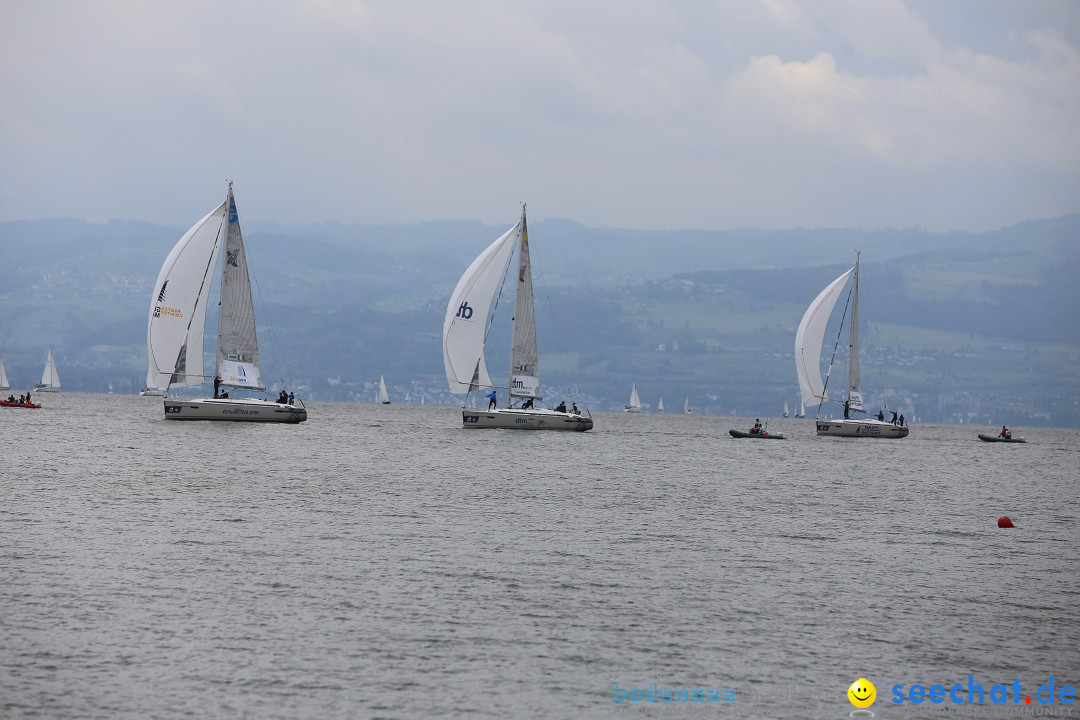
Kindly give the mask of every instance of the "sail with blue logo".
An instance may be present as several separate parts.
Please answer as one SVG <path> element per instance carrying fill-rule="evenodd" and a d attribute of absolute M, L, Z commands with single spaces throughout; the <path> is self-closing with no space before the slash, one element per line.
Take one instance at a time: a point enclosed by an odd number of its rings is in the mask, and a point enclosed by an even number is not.
<path fill-rule="evenodd" d="M 227 201 L 227 219 L 220 291 L 220 310 L 216 375 L 221 379 L 220 386 L 261 390 L 265 389 L 261 378 L 255 319 L 249 274 L 243 240 L 234 197 L 230 185 Z"/>
<path fill-rule="evenodd" d="M 485 362 L 484 349 L 492 303 L 511 256 L 521 224 L 520 221 L 486 248 L 471 264 L 458 282 L 448 304 L 444 321 L 443 337 L 444 363 L 449 388 L 452 393 L 463 394 L 476 389 L 493 387 Z"/>

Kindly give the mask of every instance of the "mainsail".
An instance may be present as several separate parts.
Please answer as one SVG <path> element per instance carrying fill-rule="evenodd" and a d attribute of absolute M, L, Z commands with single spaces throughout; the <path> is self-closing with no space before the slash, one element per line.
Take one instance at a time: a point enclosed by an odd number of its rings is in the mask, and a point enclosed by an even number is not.
<path fill-rule="evenodd" d="M 511 368 L 510 397 L 541 399 L 539 384 L 538 356 L 534 301 L 526 218 L 524 208 L 520 224 L 520 238 L 518 258 L 517 288 L 514 312 L 513 339 L 511 358 Z"/>
<path fill-rule="evenodd" d="M 259 355 L 251 288 L 243 240 L 231 185 L 228 192 L 228 219 L 225 246 L 225 256 L 222 267 L 219 328 L 216 373 L 222 387 L 239 387 L 257 390 L 264 390 L 259 367 Z"/>

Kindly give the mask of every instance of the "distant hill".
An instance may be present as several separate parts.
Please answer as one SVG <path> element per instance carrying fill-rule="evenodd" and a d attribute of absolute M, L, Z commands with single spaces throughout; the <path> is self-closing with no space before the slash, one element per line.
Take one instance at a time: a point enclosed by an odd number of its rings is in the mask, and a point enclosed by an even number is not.
<path fill-rule="evenodd" d="M 935 234 L 918 230 L 640 231 L 587 227 L 565 220 L 531 221 L 544 385 L 549 397 L 571 394 L 598 409 L 622 408 L 635 381 L 648 407 L 663 397 L 670 412 L 685 395 L 698 413 L 765 416 L 798 401 L 792 354 L 794 329 L 811 298 L 863 253 L 864 386 L 872 402 L 908 407 L 913 419 L 1080 426 L 1080 214 L 975 234 Z M 440 340 L 445 303 L 462 270 L 505 229 L 470 221 L 447 221 L 394 226 L 244 224 L 254 276 L 266 378 L 286 378 L 313 398 L 371 401 L 379 374 L 386 374 L 393 401 L 460 402 L 445 391 Z M 16 388 L 36 383 L 49 345 L 55 349 L 65 389 L 132 392 L 141 387 L 146 372 L 145 329 L 152 283 L 166 254 L 186 228 L 116 220 L 98 224 L 72 219 L 0 223 L 5 278 L 0 295 L 0 353 Z M 507 363 L 495 349 L 489 367 Z"/>

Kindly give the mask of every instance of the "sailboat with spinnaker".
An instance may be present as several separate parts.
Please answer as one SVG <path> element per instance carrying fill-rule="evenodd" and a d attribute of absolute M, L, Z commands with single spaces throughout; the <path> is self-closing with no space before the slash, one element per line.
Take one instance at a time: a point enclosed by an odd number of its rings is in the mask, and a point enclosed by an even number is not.
<path fill-rule="evenodd" d="M 169 398 L 164 399 L 164 417 L 170 420 L 220 420 L 253 422 L 300 423 L 308 418 L 304 405 L 285 401 L 276 402 L 254 397 L 230 398 L 231 390 L 265 391 L 261 373 L 254 312 L 246 254 L 231 182 L 226 199 L 185 233 L 170 252 L 155 283 L 148 320 L 147 341 L 150 371 L 147 378 L 147 387 L 170 389 L 174 387 L 197 386 L 213 380 L 213 397 L 197 399 Z M 221 265 L 219 323 L 214 376 L 204 375 L 203 336 L 212 275 L 222 243 L 225 251 Z"/>
<path fill-rule="evenodd" d="M 534 402 L 542 399 L 539 377 L 538 354 L 531 262 L 525 208 L 523 204 L 521 220 L 492 243 L 476 258 L 461 277 L 450 298 L 444 319 L 443 340 L 444 365 L 450 392 L 467 396 L 462 409 L 462 427 L 472 429 L 495 428 L 537 430 L 587 431 L 593 428 L 592 416 L 575 408 L 568 411 L 564 402 L 554 409 L 534 407 Z M 484 352 L 494 317 L 492 307 L 506 280 L 515 284 L 509 381 L 507 386 L 496 386 L 489 375 Z M 468 396 L 472 391 L 484 392 L 492 400 L 486 409 L 469 407 Z M 505 391 L 506 407 L 495 407 L 499 390 Z M 511 265 L 516 251 L 516 265 Z M 506 273 L 512 266 L 515 272 Z"/>
<path fill-rule="evenodd" d="M 796 369 L 803 403 L 818 402 L 816 425 L 818 435 L 863 438 L 904 438 L 910 433 L 907 426 L 870 418 L 855 419 L 850 417 L 850 413 L 865 413 L 861 388 L 859 364 L 858 314 L 859 294 L 859 254 L 857 253 L 855 266 L 844 273 L 825 288 L 808 307 L 797 330 L 795 344 Z M 827 390 L 828 378 L 831 374 L 833 360 L 829 366 L 829 374 L 823 379 L 820 371 L 822 347 L 827 326 L 833 310 L 850 279 L 851 285 L 841 325 L 848 320 L 850 306 L 848 368 L 848 383 L 843 402 L 843 419 L 829 420 L 821 418 L 821 406 L 830 399 Z M 836 356 L 835 346 L 832 357 Z"/>

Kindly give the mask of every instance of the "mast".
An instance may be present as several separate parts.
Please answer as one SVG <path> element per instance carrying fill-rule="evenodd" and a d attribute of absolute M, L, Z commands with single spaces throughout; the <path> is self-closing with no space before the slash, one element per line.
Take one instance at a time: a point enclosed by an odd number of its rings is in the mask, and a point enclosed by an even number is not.
<path fill-rule="evenodd" d="M 852 313 L 851 318 L 849 350 L 849 373 L 847 399 L 850 410 L 863 411 L 863 405 L 860 384 L 858 329 L 859 285 L 859 274 L 860 254 L 857 250 L 855 272 L 853 278 Z"/>
<path fill-rule="evenodd" d="M 526 209 L 523 203 L 519 241 L 517 283 L 513 324 L 513 338 L 511 352 L 510 382 L 507 407 L 512 407 L 514 398 L 527 398 L 540 399 L 538 373 L 538 356 L 533 288 L 531 273 L 531 266 L 526 219 Z"/>

